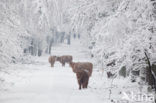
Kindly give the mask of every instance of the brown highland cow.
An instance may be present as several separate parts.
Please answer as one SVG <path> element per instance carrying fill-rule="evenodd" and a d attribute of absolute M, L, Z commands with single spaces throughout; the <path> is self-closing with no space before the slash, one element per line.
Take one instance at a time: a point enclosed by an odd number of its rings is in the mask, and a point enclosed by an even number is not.
<path fill-rule="evenodd" d="M 79 89 L 83 88 L 87 88 L 88 86 L 89 76 L 87 72 L 86 71 L 82 71 L 77 73 L 76 72 L 77 80 L 79 85 Z"/>
<path fill-rule="evenodd" d="M 92 74 L 93 64 L 88 62 L 81 62 L 73 63 L 75 62 L 70 62 L 70 65 L 74 73 L 76 73 L 77 78 L 79 86 L 79 88 L 80 90 L 82 86 L 82 88 L 87 88 L 88 84 L 89 78 Z"/>
<path fill-rule="evenodd" d="M 71 66 L 74 73 L 81 72 L 82 70 L 87 72 L 89 76 L 89 78 L 92 74 L 93 64 L 89 62 L 70 62 L 70 66 Z"/>
<path fill-rule="evenodd" d="M 55 59 L 56 61 L 56 56 L 50 56 L 48 60 L 49 60 L 49 62 L 51 65 L 51 67 L 54 67 Z"/>
<path fill-rule="evenodd" d="M 62 55 L 64 56 L 57 57 L 57 59 L 56 60 L 60 62 L 62 65 L 63 66 L 65 66 L 65 63 L 69 63 L 72 62 L 73 58 L 71 55 Z"/>

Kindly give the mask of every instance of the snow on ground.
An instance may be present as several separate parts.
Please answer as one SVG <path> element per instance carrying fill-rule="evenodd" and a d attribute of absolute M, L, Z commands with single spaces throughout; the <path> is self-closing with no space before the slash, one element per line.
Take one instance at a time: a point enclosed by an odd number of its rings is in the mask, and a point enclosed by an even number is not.
<path fill-rule="evenodd" d="M 136 83 L 130 83 L 128 78 L 125 79 L 121 78 L 115 78 L 112 83 L 112 79 L 107 79 L 105 71 L 103 75 L 102 72 L 98 71 L 98 67 L 94 66 L 94 69 L 92 77 L 90 78 L 89 85 L 88 89 L 82 90 L 78 90 L 78 86 L 76 78 L 76 76 L 72 71 L 68 64 L 64 67 L 58 62 L 56 62 L 54 68 L 51 68 L 49 63 L 48 62 L 48 57 L 50 57 L 46 55 L 42 57 L 36 57 L 32 58 L 32 63 L 26 64 L 13 64 L 8 67 L 5 71 L 8 73 L 0 72 L 0 79 L 1 77 L 3 82 L 0 86 L 0 103 L 137 103 L 139 102 L 131 101 L 122 101 L 123 96 L 122 92 L 133 92 L 138 93 L 142 88 L 142 92 L 144 87 L 138 87 L 140 86 Z M 94 64 L 95 62 L 91 59 L 89 54 L 88 52 L 78 40 L 74 40 L 70 46 L 65 44 L 61 44 L 56 46 L 52 48 L 52 55 L 64 55 L 68 54 L 73 55 L 74 60 L 72 61 L 89 61 L 93 63 Z M 151 102 L 145 102 L 141 101 L 140 103 L 153 103 Z"/>
<path fill-rule="evenodd" d="M 108 103 L 107 101 L 103 101 L 96 93 L 91 90 L 91 85 L 89 84 L 90 88 L 83 90 L 78 90 L 78 86 L 76 78 L 76 76 L 72 71 L 68 64 L 64 67 L 63 68 L 59 62 L 55 62 L 55 67 L 51 68 L 49 63 L 48 62 L 48 56 L 42 56 L 44 57 L 36 58 L 33 60 L 36 61 L 32 64 L 17 64 L 11 65 L 7 68 L 10 73 L 11 71 L 11 74 L 1 73 L 0 76 L 4 78 L 7 82 L 11 82 L 11 85 L 10 85 L 4 88 L 7 90 L 3 91 L 1 89 L 0 96 L 0 103 L 88 103 L 86 102 L 93 103 Z M 90 58 L 85 50 L 81 44 L 80 46 L 80 42 L 77 41 L 72 44 L 72 46 L 66 45 L 58 45 L 53 48 L 52 49 L 52 54 L 56 55 L 60 55 L 67 54 L 73 55 L 74 61 L 91 61 Z M 89 80 L 92 81 L 92 78 Z M 4 86 L 6 85 L 1 85 Z"/>

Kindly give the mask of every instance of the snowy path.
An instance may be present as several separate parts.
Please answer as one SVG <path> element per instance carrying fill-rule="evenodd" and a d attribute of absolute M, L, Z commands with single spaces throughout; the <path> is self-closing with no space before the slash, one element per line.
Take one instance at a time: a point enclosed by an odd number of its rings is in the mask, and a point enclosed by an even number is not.
<path fill-rule="evenodd" d="M 104 103 L 105 101 L 100 100 L 100 99 L 97 95 L 92 92 L 90 88 L 85 90 L 78 90 L 78 86 L 76 78 L 76 76 L 72 71 L 68 64 L 64 67 L 62 67 L 60 63 L 56 62 L 54 68 L 51 68 L 49 63 L 47 62 L 48 56 L 47 56 L 42 57 L 37 59 L 38 63 L 35 64 L 25 65 L 18 66 L 19 69 L 16 70 L 16 65 L 14 68 L 16 71 L 19 70 L 18 75 L 24 76 L 21 78 L 11 78 L 14 83 L 14 84 L 10 90 L 3 92 L 0 93 L 0 103 Z M 54 47 L 53 50 L 52 54 L 59 55 L 65 54 L 69 54 L 73 55 L 74 59 L 74 61 L 88 61 L 89 59 L 86 54 L 85 51 L 78 42 L 74 42 L 76 43 L 71 46 L 63 45 Z"/>

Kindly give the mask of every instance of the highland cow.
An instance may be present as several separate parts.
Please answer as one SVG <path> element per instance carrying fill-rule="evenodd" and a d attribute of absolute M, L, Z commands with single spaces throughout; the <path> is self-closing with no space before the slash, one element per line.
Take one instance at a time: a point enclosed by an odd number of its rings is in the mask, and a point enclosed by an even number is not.
<path fill-rule="evenodd" d="M 49 60 L 49 62 L 51 65 L 51 67 L 54 67 L 55 59 L 56 61 L 56 56 L 50 56 L 48 60 Z"/>
<path fill-rule="evenodd" d="M 71 66 L 74 73 L 82 72 L 83 71 L 81 70 L 86 71 L 89 76 L 89 78 L 92 74 L 93 64 L 89 62 L 70 62 L 70 66 Z"/>
<path fill-rule="evenodd" d="M 71 55 L 66 55 L 58 57 L 57 56 L 57 61 L 58 61 L 63 65 L 61 66 L 65 66 L 65 63 L 69 63 L 72 62 L 73 58 Z"/>
<path fill-rule="evenodd" d="M 77 73 L 76 72 L 77 80 L 79 85 L 79 89 L 83 88 L 87 88 L 88 86 L 89 76 L 87 72 L 86 71 L 82 71 Z"/>

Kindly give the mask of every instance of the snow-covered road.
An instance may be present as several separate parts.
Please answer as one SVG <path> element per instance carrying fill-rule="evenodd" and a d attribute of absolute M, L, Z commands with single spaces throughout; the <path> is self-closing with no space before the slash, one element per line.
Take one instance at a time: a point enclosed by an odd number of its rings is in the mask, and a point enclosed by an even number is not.
<path fill-rule="evenodd" d="M 11 77 L 11 76 L 7 79 L 14 83 L 14 85 L 9 89 L 0 93 L 0 103 L 102 103 L 107 102 L 102 100 L 96 95 L 96 94 L 92 92 L 90 88 L 83 90 L 78 90 L 78 86 L 76 78 L 76 76 L 72 71 L 68 64 L 64 67 L 63 68 L 59 62 L 55 62 L 55 67 L 51 68 L 49 63 L 48 62 L 48 56 L 44 56 L 37 59 L 35 64 L 24 64 L 12 66 L 13 69 L 16 70 L 16 74 L 20 75 L 18 76 L 20 77 Z M 75 43 L 71 45 L 73 46 L 63 45 L 57 46 L 53 48 L 52 49 L 52 55 L 59 55 L 68 54 L 73 55 L 74 61 L 90 61 L 89 55 L 85 52 L 85 49 L 81 46 L 79 42 L 73 42 Z M 92 77 L 90 80 L 91 81 Z"/>

